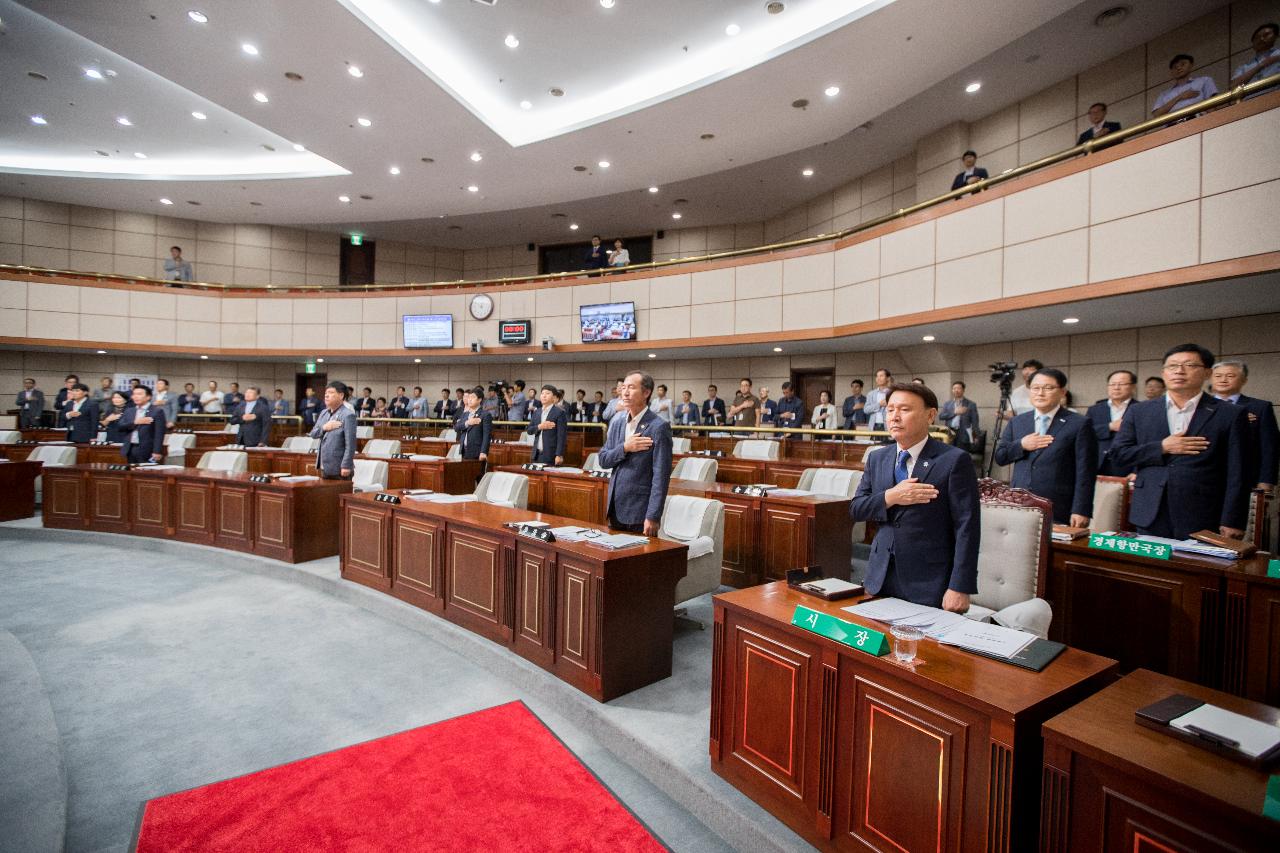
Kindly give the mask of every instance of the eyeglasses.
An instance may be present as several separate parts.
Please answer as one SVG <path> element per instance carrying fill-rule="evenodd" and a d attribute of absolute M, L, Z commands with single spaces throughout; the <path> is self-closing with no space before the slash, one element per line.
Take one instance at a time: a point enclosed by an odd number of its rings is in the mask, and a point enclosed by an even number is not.
<path fill-rule="evenodd" d="M 1045 393 L 1059 390 L 1061 386 L 1053 385 L 1034 385 L 1029 387 L 1029 391 L 1032 393 Z"/>
<path fill-rule="evenodd" d="M 1194 369 L 1204 369 L 1206 366 L 1200 363 L 1189 362 L 1187 363 L 1167 363 L 1162 366 L 1164 370 L 1171 373 L 1184 373 Z"/>
<path fill-rule="evenodd" d="M 1132 386 L 1135 383 L 1129 382 L 1121 382 L 1117 383 L 1108 383 L 1107 388 L 1120 388 Z"/>

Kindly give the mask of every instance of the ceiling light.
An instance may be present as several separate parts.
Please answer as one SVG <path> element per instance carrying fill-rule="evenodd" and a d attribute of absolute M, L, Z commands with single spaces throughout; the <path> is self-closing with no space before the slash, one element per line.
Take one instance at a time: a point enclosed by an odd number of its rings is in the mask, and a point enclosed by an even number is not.
<path fill-rule="evenodd" d="M 355 78 L 360 78 L 364 76 L 364 72 L 357 66 L 351 64 L 348 68 L 348 74 Z"/>
<path fill-rule="evenodd" d="M 95 352 L 98 354 L 106 354 L 107 352 L 106 350 L 102 350 L 100 349 Z"/>
<path fill-rule="evenodd" d="M 814 170 L 811 168 L 805 168 L 802 172 L 803 177 L 810 177 L 814 174 Z"/>
<path fill-rule="evenodd" d="M 533 103 L 527 100 L 522 100 L 519 105 L 524 110 L 528 110 L 532 109 Z"/>
<path fill-rule="evenodd" d="M 208 17 L 204 13 L 197 10 L 192 10 L 187 13 L 189 18 L 194 22 L 201 24 L 204 24 L 208 22 Z"/>
<path fill-rule="evenodd" d="M 571 223 L 569 226 L 570 230 L 575 231 L 579 229 L 579 225 L 575 223 Z"/>
<path fill-rule="evenodd" d="M 483 155 L 479 151 L 475 151 L 469 155 L 469 159 L 474 162 L 479 162 L 483 159 Z"/>
<path fill-rule="evenodd" d="M 825 95 L 829 97 L 834 97 L 838 95 L 840 91 L 840 87 L 833 85 L 828 87 L 824 91 Z"/>
<path fill-rule="evenodd" d="M 657 357 L 655 353 L 649 353 L 647 357 L 652 359 Z"/>
<path fill-rule="evenodd" d="M 563 89 L 559 87 L 553 87 L 548 90 L 550 94 L 554 97 L 562 97 L 565 93 Z"/>
<path fill-rule="evenodd" d="M 85 76 L 91 79 L 102 80 L 103 76 L 102 72 L 93 68 L 88 68 L 84 70 Z"/>
<path fill-rule="evenodd" d="M 651 193 L 655 193 L 659 192 L 659 187 L 655 186 L 652 186 L 648 188 L 648 192 Z"/>
<path fill-rule="evenodd" d="M 133 156 L 138 159 L 147 159 L 147 155 L 142 152 L 134 152 Z"/>
<path fill-rule="evenodd" d="M 1076 324 L 1080 322 L 1079 318 L 1073 317 L 1068 317 L 1061 320 L 1065 324 Z"/>
<path fill-rule="evenodd" d="M 33 124 L 40 125 L 47 125 L 47 120 L 41 115 L 31 115 L 30 120 Z"/>
<path fill-rule="evenodd" d="M 415 358 L 414 361 L 415 364 L 420 364 L 421 362 L 421 358 Z"/>
<path fill-rule="evenodd" d="M 209 356 L 207 355 L 202 355 L 201 354 L 200 359 L 204 360 L 208 360 Z"/>
<path fill-rule="evenodd" d="M 933 335 L 924 335 L 921 339 L 925 342 L 932 342 L 936 340 L 936 337 Z"/>
<path fill-rule="evenodd" d="M 323 358 L 317 358 L 316 361 L 318 363 L 324 363 L 325 359 Z"/>
<path fill-rule="evenodd" d="M 254 45 L 250 43 L 242 43 L 241 47 L 243 52 L 251 56 L 259 56 L 259 49 Z"/>
<path fill-rule="evenodd" d="M 725 29 L 726 35 L 731 36 L 735 36 L 740 33 L 741 27 L 735 23 L 730 23 Z"/>
<path fill-rule="evenodd" d="M 306 152 L 306 147 L 299 143 L 294 143 L 292 147 L 297 152 Z"/>
<path fill-rule="evenodd" d="M 255 92 L 253 96 L 254 100 L 260 103 L 268 103 L 269 99 L 265 93 L 258 91 L 260 92 Z"/>
<path fill-rule="evenodd" d="M 192 117 L 198 120 L 206 120 L 208 116 L 204 113 L 199 111 L 192 111 L 191 114 Z"/>
<path fill-rule="evenodd" d="M 676 212 L 672 214 L 672 218 L 678 220 L 682 218 L 682 214 L 678 212 Z"/>
<path fill-rule="evenodd" d="M 979 91 L 982 85 L 981 82 L 975 81 L 967 85 L 965 88 L 966 93 L 973 94 Z"/>
<path fill-rule="evenodd" d="M 469 185 L 466 189 L 470 192 L 475 193 L 479 191 L 478 186 L 474 185 Z"/>
<path fill-rule="evenodd" d="M 601 6 L 606 9 L 612 9 L 615 5 L 615 0 L 599 0 Z"/>
<path fill-rule="evenodd" d="M 337 199 L 342 203 L 350 203 L 350 197 L 346 195 L 340 195 Z"/>
<path fill-rule="evenodd" d="M 119 125 L 128 127 L 133 125 L 130 119 L 124 116 L 119 116 L 121 117 L 117 117 L 116 121 Z"/>
<path fill-rule="evenodd" d="M 598 166 L 602 169 L 606 169 L 610 167 L 611 163 L 606 160 L 602 160 L 598 162 Z"/>
<path fill-rule="evenodd" d="M 357 118 L 357 122 L 360 126 L 368 128 L 372 125 L 372 121 L 370 119 L 363 117 Z"/>
<path fill-rule="evenodd" d="M 389 173 L 392 175 L 398 175 L 402 172 L 398 166 L 391 166 L 389 169 Z"/>
<path fill-rule="evenodd" d="M 164 205 L 169 206 L 173 205 L 173 201 L 167 198 L 159 198 L 159 202 Z"/>
<path fill-rule="evenodd" d="M 783 351 L 781 347 L 774 346 L 773 350 L 775 353 L 779 353 Z"/>
<path fill-rule="evenodd" d="M 504 40 L 504 44 L 508 47 L 513 49 L 519 46 L 519 39 L 513 34 L 508 34 Z"/>
<path fill-rule="evenodd" d="M 529 355 L 526 359 L 527 362 L 532 362 L 534 361 L 534 357 L 530 356 Z"/>

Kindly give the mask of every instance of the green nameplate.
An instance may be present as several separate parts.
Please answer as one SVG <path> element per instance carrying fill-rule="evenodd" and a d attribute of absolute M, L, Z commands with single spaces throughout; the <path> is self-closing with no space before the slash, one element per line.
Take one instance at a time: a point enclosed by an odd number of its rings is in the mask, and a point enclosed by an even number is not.
<path fill-rule="evenodd" d="M 1280 821 L 1280 775 L 1271 775 L 1268 783 L 1264 800 L 1263 815 L 1274 820 Z"/>
<path fill-rule="evenodd" d="M 1139 539 L 1095 533 L 1089 535 L 1088 547 L 1096 549 L 1144 556 L 1156 559 L 1167 560 L 1171 558 L 1172 548 L 1168 544 L 1148 542 Z"/>
<path fill-rule="evenodd" d="M 1280 559 L 1271 559 L 1268 564 L 1267 576 L 1271 578 L 1280 578 Z"/>
<path fill-rule="evenodd" d="M 871 655 L 881 657 L 889 652 L 886 634 L 798 605 L 792 619 L 793 624 Z"/>

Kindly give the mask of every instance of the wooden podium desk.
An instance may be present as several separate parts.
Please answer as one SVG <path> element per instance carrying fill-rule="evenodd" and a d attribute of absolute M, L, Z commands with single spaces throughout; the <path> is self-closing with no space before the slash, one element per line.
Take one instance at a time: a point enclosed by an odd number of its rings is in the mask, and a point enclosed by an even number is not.
<path fill-rule="evenodd" d="M 857 598 L 829 603 L 774 583 L 715 596 L 710 744 L 712 769 L 822 850 L 937 851 L 1029 851 L 1036 846 L 1040 797 L 1041 724 L 1104 685 L 1116 662 L 1068 648 L 1040 674 L 923 639 L 915 670 L 893 663 L 891 654 L 877 658 L 789 624 L 797 604 L 887 633 L 889 627 L 842 611 Z"/>
<path fill-rule="evenodd" d="M 717 482 L 733 485 L 744 485 L 767 483 L 786 488 L 795 488 L 805 470 L 811 468 L 829 468 L 862 470 L 862 462 L 832 461 L 820 461 L 797 459 L 761 460 L 740 458 L 732 456 L 708 457 L 697 454 L 673 454 L 673 465 L 677 464 L 679 460 L 688 457 L 700 459 L 713 458 L 718 463 Z"/>
<path fill-rule="evenodd" d="M 35 510 L 35 480 L 41 473 L 42 463 L 25 461 L 0 462 L 0 522 L 33 517 Z"/>
<path fill-rule="evenodd" d="M 342 499 L 341 567 L 344 578 L 378 589 L 443 617 L 516 652 L 602 702 L 671 676 L 674 587 L 687 570 L 687 547 L 655 538 L 644 546 L 612 552 L 593 545 L 563 542 L 548 543 L 518 535 L 502 525 L 510 521 L 543 520 L 554 526 L 586 526 L 583 521 L 482 503 L 434 504 L 406 499 L 399 505 L 377 502 L 372 493 L 344 495 Z"/>
<path fill-rule="evenodd" d="M 1223 572 L 1225 592 L 1221 672 L 1222 677 L 1217 687 L 1230 693 L 1275 706 L 1280 706 L 1280 578 L 1268 577 L 1267 570 L 1271 554 L 1228 565 Z"/>
<path fill-rule="evenodd" d="M 488 456 L 488 463 L 494 467 L 525 464 L 532 460 L 532 446 L 514 441 L 505 441 L 491 440 Z"/>
<path fill-rule="evenodd" d="M 76 459 L 77 464 L 88 464 L 99 463 L 108 464 L 124 462 L 120 452 L 121 447 L 120 443 L 106 444 L 75 444 L 63 440 L 45 441 L 38 444 L 8 445 L 0 446 L 4 456 L 12 461 L 25 461 L 38 446 L 73 446 L 77 448 Z"/>
<path fill-rule="evenodd" d="M 609 479 L 566 471 L 526 470 L 517 465 L 506 465 L 494 470 L 523 475 L 529 477 L 528 509 L 575 519 L 593 525 L 602 525 L 606 524 Z"/>
<path fill-rule="evenodd" d="M 50 468 L 43 471 L 44 527 L 89 530 L 168 538 L 253 553 L 292 563 L 303 562 L 338 553 L 339 496 L 352 490 L 350 480 L 254 483 L 249 475 L 181 468 L 112 470 L 97 464 Z"/>
<path fill-rule="evenodd" d="M 356 459 L 373 459 L 387 462 L 389 467 L 388 489 L 423 488 L 454 494 L 472 493 L 485 465 L 477 460 L 416 460 L 375 457 L 357 454 Z M 286 473 L 292 475 L 316 475 L 316 454 L 302 453 L 273 448 L 247 448 L 249 473 Z"/>
<path fill-rule="evenodd" d="M 570 429 L 566 436 L 566 444 L 564 460 L 565 465 L 581 466 L 585 460 L 584 445 L 584 431 Z M 517 445 L 523 437 L 528 435 L 524 429 L 514 427 L 494 426 L 491 435 L 491 448 L 500 441 L 506 446 Z M 517 464 L 519 462 L 503 461 L 495 464 Z M 526 458 L 518 461 L 530 461 Z M 490 456 L 494 455 L 491 449 Z"/>
<path fill-rule="evenodd" d="M 1105 853 L 1226 853 L 1230 851 L 1274 851 L 1280 848 L 1280 823 L 1262 815 L 1266 785 L 1275 765 L 1265 771 L 1251 768 L 1135 723 L 1135 711 L 1178 692 L 1274 724 L 1280 724 L 1280 710 L 1145 670 L 1138 670 L 1045 723 L 1041 831 L 1041 853 L 1064 853 L 1087 850 Z"/>

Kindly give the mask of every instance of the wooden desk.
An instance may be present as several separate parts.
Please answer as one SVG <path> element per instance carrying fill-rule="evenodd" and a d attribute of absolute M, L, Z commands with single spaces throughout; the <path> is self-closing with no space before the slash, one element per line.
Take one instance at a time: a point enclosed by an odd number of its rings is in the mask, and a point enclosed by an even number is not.
<path fill-rule="evenodd" d="M 1088 850 L 1106 853 L 1189 853 L 1195 851 L 1272 851 L 1280 849 L 1280 823 L 1261 814 L 1269 772 L 1253 769 L 1135 723 L 1134 711 L 1177 692 L 1280 725 L 1280 710 L 1140 669 L 1044 723 L 1044 742 L 1041 844 L 1042 853 Z"/>
<path fill-rule="evenodd" d="M 389 467 L 388 488 L 393 490 L 413 488 L 423 488 L 454 494 L 472 493 L 484 469 L 484 463 L 477 460 L 420 460 L 383 458 L 356 454 L 356 459 L 374 459 L 387 462 Z M 247 449 L 249 473 L 285 473 L 293 475 L 316 475 L 315 453 L 302 453 L 273 448 Z"/>
<path fill-rule="evenodd" d="M 802 460 L 798 459 L 758 460 L 730 456 L 714 457 L 717 464 L 717 482 L 734 485 L 768 483 L 787 488 L 795 488 L 805 470 L 811 468 L 830 468 L 862 470 L 862 462 Z M 686 457 L 704 459 L 708 457 L 696 454 L 673 454 L 673 466 Z"/>
<path fill-rule="evenodd" d="M 595 477 L 582 473 L 524 469 L 517 465 L 510 465 L 494 469 L 500 471 L 524 475 L 529 478 L 528 509 L 575 519 L 594 525 L 605 525 L 607 518 L 607 498 L 609 479 Z"/>
<path fill-rule="evenodd" d="M 489 464 L 494 467 L 525 464 L 532 460 L 532 446 L 513 441 L 509 442 L 496 441 L 491 441 L 488 457 Z"/>
<path fill-rule="evenodd" d="M 840 609 L 854 600 L 828 603 L 774 583 L 715 596 L 710 750 L 712 769 L 822 850 L 943 851 L 1029 851 L 1036 844 L 1041 756 L 1039 733 L 1041 723 L 1103 686 L 1116 662 L 1068 648 L 1040 674 L 924 640 L 920 645 L 921 664 L 913 670 L 891 662 L 891 656 L 876 658 L 789 624 L 798 604 L 850 621 L 863 622 Z M 887 633 L 887 626 L 866 620 L 864 624 Z"/>
<path fill-rule="evenodd" d="M 292 482 L 252 483 L 248 475 L 190 469 L 158 469 L 138 468 L 116 471 L 94 464 L 44 469 L 43 477 L 44 501 L 43 523 L 45 527 L 155 536 L 249 552 L 295 564 L 338 553 L 338 495 L 351 492 L 351 481 L 327 480 Z"/>
<path fill-rule="evenodd" d="M 687 570 L 687 546 L 652 538 L 646 546 L 614 552 L 586 544 L 547 543 L 520 536 L 502 525 L 510 521 L 538 519 L 556 526 L 583 525 L 582 521 L 481 503 L 437 504 L 407 500 L 398 505 L 379 503 L 368 493 L 342 497 L 342 577 L 394 595 L 507 647 L 598 700 L 606 701 L 671 675 L 674 587 Z"/>
<path fill-rule="evenodd" d="M 847 464 L 860 463 L 865 452 L 876 445 L 849 441 L 817 441 L 806 438 L 778 439 L 780 446 L 780 457 L 785 460 L 812 461 L 829 461 Z M 720 450 L 728 456 L 733 453 L 738 441 L 753 437 L 747 434 L 733 434 L 729 437 L 713 437 L 704 432 L 695 434 L 677 429 L 674 434 L 678 437 L 690 437 L 693 450 Z M 770 436 L 768 429 L 762 429 L 757 437 L 767 440 Z"/>
<path fill-rule="evenodd" d="M 0 522 L 32 517 L 35 511 L 35 478 L 41 474 L 42 462 L 10 461 L 0 463 Z"/>
<path fill-rule="evenodd" d="M 1280 579 L 1267 577 L 1267 565 L 1271 555 L 1266 555 L 1233 564 L 1224 569 L 1225 597 L 1221 662 L 1221 679 L 1215 686 L 1228 692 L 1270 705 L 1280 706 Z"/>
<path fill-rule="evenodd" d="M 585 460 L 584 447 L 584 432 L 571 429 L 567 432 L 564 465 L 581 466 Z M 512 427 L 503 427 L 495 426 L 491 434 L 491 448 L 499 441 L 509 445 L 519 442 L 520 438 L 527 435 L 525 430 Z M 510 461 L 503 461 L 499 464 L 518 464 Z M 494 454 L 491 449 L 490 456 Z"/>
<path fill-rule="evenodd" d="M 110 464 L 124 462 L 120 452 L 121 445 L 117 443 L 104 445 L 88 444 L 74 444 L 64 441 L 46 441 L 39 444 L 6 445 L 0 446 L 5 457 L 13 461 L 25 461 L 38 446 L 73 446 L 77 448 L 76 459 L 77 464 L 88 464 L 97 463 Z"/>

